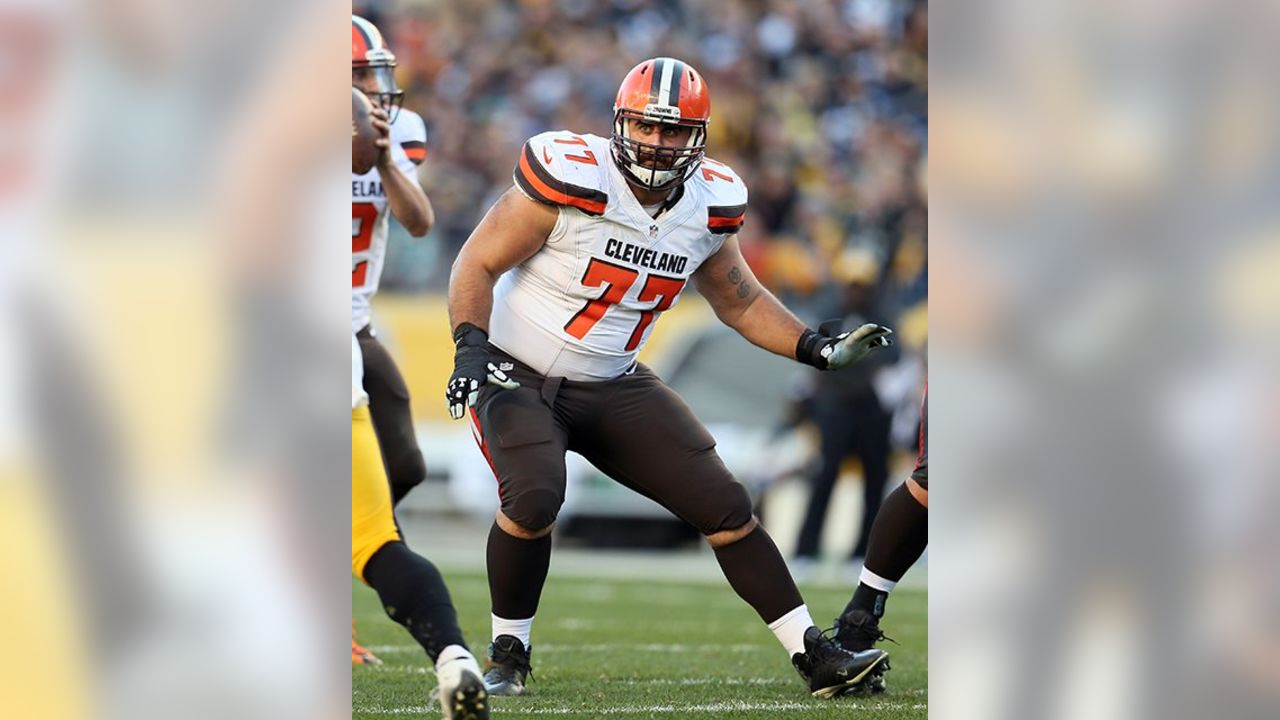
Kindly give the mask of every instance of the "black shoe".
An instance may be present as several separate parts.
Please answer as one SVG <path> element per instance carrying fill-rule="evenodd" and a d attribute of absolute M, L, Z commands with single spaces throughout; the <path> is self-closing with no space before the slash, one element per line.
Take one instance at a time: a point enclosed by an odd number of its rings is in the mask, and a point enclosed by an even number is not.
<path fill-rule="evenodd" d="M 881 630 L 878 624 L 878 619 L 871 613 L 861 609 L 851 609 L 835 621 L 834 626 L 836 643 L 843 649 L 850 652 L 857 652 L 871 648 L 878 642 L 885 640 L 890 640 Z"/>
<path fill-rule="evenodd" d="M 518 638 L 510 635 L 500 635 L 489 645 L 488 654 L 489 668 L 484 676 L 485 687 L 491 695 L 513 696 L 526 694 L 526 678 L 531 676 L 531 646 L 526 648 Z"/>
<path fill-rule="evenodd" d="M 846 651 L 855 653 L 871 648 L 880 641 L 895 642 L 883 633 L 879 627 L 877 618 L 870 612 L 860 609 L 851 609 L 835 621 L 835 643 Z M 873 672 L 856 694 L 880 694 L 886 692 L 887 686 L 882 669 Z"/>
<path fill-rule="evenodd" d="M 811 694 L 816 697 L 827 698 L 862 690 L 868 679 L 890 668 L 888 654 L 879 649 L 870 649 L 854 654 L 844 651 L 815 627 L 810 627 L 804 634 L 805 653 L 796 653 L 792 659 L 793 665 L 808 684 Z"/>

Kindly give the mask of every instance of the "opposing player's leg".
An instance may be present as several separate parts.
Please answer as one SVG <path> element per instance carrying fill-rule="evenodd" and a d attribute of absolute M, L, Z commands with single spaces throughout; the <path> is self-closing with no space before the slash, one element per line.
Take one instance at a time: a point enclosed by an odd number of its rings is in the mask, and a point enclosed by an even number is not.
<path fill-rule="evenodd" d="M 369 406 L 387 474 L 391 484 L 393 505 L 397 505 L 407 493 L 423 481 L 426 476 L 425 460 L 418 444 L 413 422 L 408 388 L 391 354 L 372 333 L 367 326 L 357 334 L 364 363 L 363 386 L 369 397 Z"/>
<path fill-rule="evenodd" d="M 476 438 L 496 477 L 501 505 L 489 534 L 486 556 L 491 599 L 492 633 L 485 683 L 492 695 L 524 695 L 531 666 L 531 628 L 550 566 L 551 532 L 564 497 L 567 436 L 542 392 L 546 379 L 512 360 L 514 367 L 507 373 L 521 385 L 513 391 L 487 386 L 470 416 Z"/>
<path fill-rule="evenodd" d="M 816 627 L 775 543 L 752 515 L 752 506 L 746 489 L 732 477 L 715 451 L 714 440 L 681 398 L 642 365 L 634 374 L 611 382 L 609 391 L 597 393 L 595 412 L 585 414 L 592 421 L 573 427 L 574 449 L 620 482 L 655 500 L 703 532 L 731 586 L 760 616 L 786 650 L 814 696 L 830 697 L 856 687 L 875 671 L 887 666 L 888 654 L 876 649 L 855 655 L 842 651 Z M 636 419 L 653 419 L 640 426 Z M 570 391 L 585 392 L 575 385 Z"/>
<path fill-rule="evenodd" d="M 927 394 L 922 406 L 919 453 L 915 470 L 907 481 L 894 490 L 885 500 L 872 525 L 866 558 L 857 587 L 851 599 L 835 624 L 837 642 L 847 650 L 856 652 L 870 648 L 885 637 L 879 626 L 879 619 L 884 616 L 887 598 L 906 572 L 922 555 L 928 543 Z M 873 691 L 884 690 L 883 679 L 878 679 L 869 684 Z"/>
<path fill-rule="evenodd" d="M 358 407 L 352 410 L 352 569 L 354 574 L 376 591 L 388 615 L 407 630 L 418 641 L 435 664 L 439 685 L 439 695 L 445 719 L 481 720 L 489 717 L 488 698 L 481 679 L 480 668 L 466 646 L 448 591 L 440 574 L 433 564 L 413 552 L 403 543 L 394 522 L 390 492 L 368 408 Z"/>

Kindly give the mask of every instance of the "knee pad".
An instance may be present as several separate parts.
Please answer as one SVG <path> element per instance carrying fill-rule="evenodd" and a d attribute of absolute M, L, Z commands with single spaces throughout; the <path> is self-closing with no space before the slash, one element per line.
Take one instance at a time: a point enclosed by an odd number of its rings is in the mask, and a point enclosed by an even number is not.
<path fill-rule="evenodd" d="M 503 503 L 502 512 L 511 520 L 525 530 L 532 532 L 544 529 L 554 523 L 564 498 L 552 489 L 534 488 L 521 493 L 508 502 Z"/>
<path fill-rule="evenodd" d="M 744 486 L 735 482 L 732 487 L 716 494 L 716 504 L 712 507 L 708 507 L 694 523 L 697 528 L 704 536 L 728 530 L 740 528 L 752 521 L 754 514 L 751 499 Z"/>
<path fill-rule="evenodd" d="M 399 490 L 400 496 L 417 486 L 425 479 L 426 473 L 425 460 L 420 450 L 415 447 L 410 450 L 400 453 L 398 457 L 389 458 L 388 472 L 390 483 Z"/>

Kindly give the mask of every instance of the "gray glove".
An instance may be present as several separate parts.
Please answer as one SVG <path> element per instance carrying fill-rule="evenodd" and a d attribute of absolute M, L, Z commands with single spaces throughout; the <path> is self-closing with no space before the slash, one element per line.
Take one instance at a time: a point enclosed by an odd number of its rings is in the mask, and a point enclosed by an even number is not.
<path fill-rule="evenodd" d="M 892 343 L 890 336 L 893 332 L 889 327 L 867 322 L 852 331 L 844 332 L 832 337 L 806 329 L 797 344 L 796 359 L 823 370 L 837 370 L 852 366 L 862 361 L 876 348 L 889 347 Z"/>

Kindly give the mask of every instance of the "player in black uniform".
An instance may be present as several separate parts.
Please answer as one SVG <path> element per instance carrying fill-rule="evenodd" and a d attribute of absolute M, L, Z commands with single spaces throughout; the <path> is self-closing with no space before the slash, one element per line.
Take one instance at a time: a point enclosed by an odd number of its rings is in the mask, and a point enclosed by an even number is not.
<path fill-rule="evenodd" d="M 858 585 L 842 614 L 835 622 L 837 643 L 847 650 L 856 652 L 866 650 L 885 637 L 879 626 L 879 619 L 884 616 L 888 596 L 906 572 L 921 556 L 928 544 L 928 513 L 927 388 L 922 402 L 918 457 L 915 469 L 909 478 L 886 498 L 872 525 L 867 554 Z M 882 673 L 870 686 L 871 691 L 882 691 L 884 687 Z"/>

